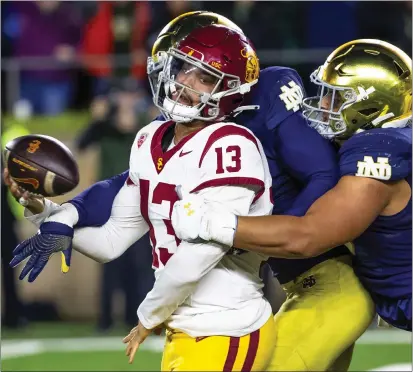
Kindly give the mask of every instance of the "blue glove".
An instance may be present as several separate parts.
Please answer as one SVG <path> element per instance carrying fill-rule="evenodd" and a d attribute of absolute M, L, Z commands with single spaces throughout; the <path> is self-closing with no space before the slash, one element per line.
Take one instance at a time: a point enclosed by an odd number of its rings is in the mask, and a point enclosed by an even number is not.
<path fill-rule="evenodd" d="M 10 266 L 15 267 L 28 257 L 31 256 L 20 274 L 19 279 L 23 280 L 30 271 L 28 281 L 33 282 L 38 276 L 44 268 L 52 255 L 57 252 L 62 252 L 62 272 L 69 272 L 72 249 L 72 240 L 74 232 L 73 228 L 65 224 L 57 222 L 46 222 L 41 225 L 38 233 L 32 237 L 22 242 L 14 249 L 13 253 L 14 257 L 10 263 Z"/>

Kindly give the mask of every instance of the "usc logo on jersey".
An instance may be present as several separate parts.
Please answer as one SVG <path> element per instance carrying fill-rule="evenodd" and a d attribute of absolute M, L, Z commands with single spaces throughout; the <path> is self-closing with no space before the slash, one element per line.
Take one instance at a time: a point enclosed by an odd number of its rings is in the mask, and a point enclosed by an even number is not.
<path fill-rule="evenodd" d="M 40 147 L 41 141 L 37 140 L 32 140 L 34 141 L 30 142 L 26 151 L 30 153 L 35 153 L 38 149 Z"/>
<path fill-rule="evenodd" d="M 157 167 L 158 171 L 162 170 L 163 166 L 163 159 L 161 156 L 159 159 L 158 157 L 157 163 Z"/>
<path fill-rule="evenodd" d="M 241 50 L 241 56 L 247 59 L 246 66 L 246 72 L 245 79 L 247 82 L 251 82 L 257 79 L 258 79 L 259 73 L 259 64 L 258 59 L 255 53 L 251 48 L 247 47 L 246 47 Z"/>

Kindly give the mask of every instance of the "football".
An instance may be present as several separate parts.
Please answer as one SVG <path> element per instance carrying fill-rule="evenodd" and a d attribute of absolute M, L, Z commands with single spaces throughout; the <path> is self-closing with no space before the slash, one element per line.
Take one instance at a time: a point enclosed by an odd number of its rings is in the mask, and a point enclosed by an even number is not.
<path fill-rule="evenodd" d="M 79 181 L 79 173 L 77 164 L 71 151 L 61 142 L 53 137 L 35 134 L 16 138 L 6 144 L 5 149 L 5 163 L 13 180 L 22 188 L 34 194 L 42 195 L 46 197 L 62 195 L 74 189 L 77 185 Z"/>

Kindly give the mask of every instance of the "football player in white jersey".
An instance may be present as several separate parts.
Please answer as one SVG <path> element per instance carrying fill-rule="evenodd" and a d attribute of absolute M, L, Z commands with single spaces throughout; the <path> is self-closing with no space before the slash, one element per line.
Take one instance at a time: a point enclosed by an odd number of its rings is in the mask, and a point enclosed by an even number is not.
<path fill-rule="evenodd" d="M 245 36 L 224 26 L 210 25 L 193 31 L 174 48 L 169 49 L 165 56 L 166 62 L 160 75 L 153 101 L 169 121 L 154 121 L 139 132 L 131 150 L 129 178 L 115 199 L 110 220 L 104 226 L 75 229 L 74 237 L 66 228 L 65 221 L 76 213 L 72 204 L 54 205 L 46 199 L 44 212 L 31 217 L 32 221 L 40 225 L 40 233 L 20 244 L 15 253 L 31 251 L 30 266 L 37 260 L 45 260 L 45 250 L 51 253 L 67 249 L 72 242 L 79 252 L 102 262 L 116 258 L 149 230 L 153 252 L 156 283 L 138 309 L 139 323 L 123 341 L 128 344 L 127 354 L 131 363 L 139 345 L 152 330 L 161 325 L 166 326 L 167 334 L 161 370 L 235 370 L 252 371 L 265 370 L 270 362 L 276 341 L 271 306 L 263 296 L 259 268 L 266 256 L 248 252 L 230 251 L 229 247 L 209 242 L 195 243 L 181 242 L 176 237 L 170 220 L 174 202 L 178 200 L 176 185 L 181 184 L 187 189 L 199 194 L 209 203 L 225 207 L 238 215 L 263 215 L 271 213 L 272 205 L 269 191 L 271 184 L 267 162 L 260 143 L 250 131 L 226 120 L 230 115 L 250 107 L 242 106 L 244 97 L 258 80 L 259 64 L 254 48 Z M 188 203 L 187 214 L 194 213 Z"/>

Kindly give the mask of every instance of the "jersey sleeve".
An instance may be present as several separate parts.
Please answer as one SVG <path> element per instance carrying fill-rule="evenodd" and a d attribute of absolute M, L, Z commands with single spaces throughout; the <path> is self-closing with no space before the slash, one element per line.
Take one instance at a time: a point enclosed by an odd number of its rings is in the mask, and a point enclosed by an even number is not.
<path fill-rule="evenodd" d="M 69 201 L 77 210 L 79 217 L 76 227 L 99 226 L 103 225 L 109 220 L 111 213 L 113 201 L 127 179 L 130 171 L 126 171 L 109 179 L 98 182 L 88 188 Z"/>
<path fill-rule="evenodd" d="M 89 257 L 99 262 L 103 263 L 114 260 L 121 255 L 147 232 L 149 228 L 141 213 L 140 206 L 140 194 L 137 186 L 130 183 L 125 183 L 119 191 L 114 199 L 111 209 L 110 217 L 106 223 L 99 227 L 88 227 L 76 228 L 73 240 L 73 245 L 76 250 Z"/>
<path fill-rule="evenodd" d="M 341 176 L 351 175 L 355 176 L 372 178 L 385 181 L 396 181 L 408 177 L 411 173 L 412 150 L 411 145 L 411 136 L 410 140 L 396 129 L 374 129 L 353 136 L 343 145 L 339 152 L 340 160 L 340 172 Z M 405 130 L 411 131 L 410 127 Z"/>
<path fill-rule="evenodd" d="M 231 125 L 219 127 L 209 137 L 198 161 L 199 177 L 194 184 L 195 186 L 189 191 L 194 192 L 199 192 L 204 189 L 211 187 L 224 186 L 242 186 L 253 190 L 257 193 L 263 192 L 265 175 L 264 166 L 266 160 L 260 151 L 260 146 L 255 136 L 248 130 L 239 126 Z"/>
<path fill-rule="evenodd" d="M 304 87 L 301 78 L 295 70 L 286 68 L 275 72 L 269 71 L 269 73 L 263 76 L 260 76 L 260 79 L 265 79 L 266 90 L 262 94 L 266 94 L 268 98 L 267 102 L 264 104 L 267 111 L 265 120 L 268 129 L 273 130 L 288 117 L 296 115 L 302 111 L 302 102 L 305 95 Z"/>

